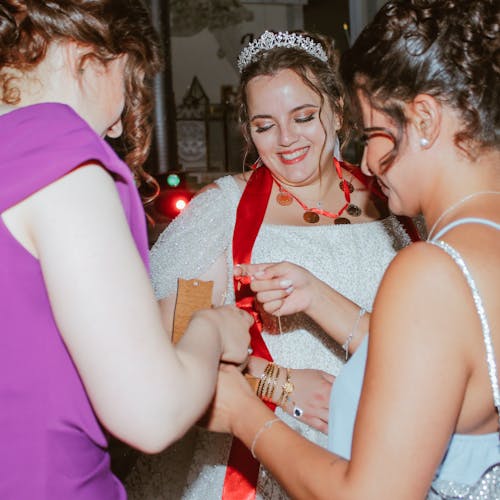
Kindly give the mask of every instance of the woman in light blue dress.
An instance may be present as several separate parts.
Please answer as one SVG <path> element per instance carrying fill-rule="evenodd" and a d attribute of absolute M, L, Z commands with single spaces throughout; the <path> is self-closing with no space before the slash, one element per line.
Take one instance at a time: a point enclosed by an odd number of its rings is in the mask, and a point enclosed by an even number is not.
<path fill-rule="evenodd" d="M 274 417 L 248 390 L 235 369 L 222 368 L 211 429 L 235 433 L 295 498 L 411 499 L 416 498 L 500 498 L 499 392 L 497 359 L 500 354 L 500 304 L 497 292 L 500 281 L 500 202 L 499 23 L 499 6 L 495 0 L 402 0 L 388 2 L 343 58 L 342 71 L 363 128 L 366 144 L 361 168 L 377 178 L 393 212 L 413 216 L 422 212 L 429 228 L 429 241 L 412 244 L 395 257 L 382 280 L 368 324 L 359 314 L 346 338 L 336 338 L 353 355 L 333 384 L 330 407 L 328 452 L 306 442 Z M 329 314 L 330 288 L 303 268 L 287 263 L 241 266 L 237 272 L 252 276 L 252 287 L 267 312 L 283 315 L 303 310 L 328 331 L 334 331 L 335 318 Z"/>

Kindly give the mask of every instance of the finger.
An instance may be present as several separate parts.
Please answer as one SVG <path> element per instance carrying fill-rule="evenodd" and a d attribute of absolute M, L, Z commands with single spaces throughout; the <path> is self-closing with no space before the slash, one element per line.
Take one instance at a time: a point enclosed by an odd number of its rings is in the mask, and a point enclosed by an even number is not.
<path fill-rule="evenodd" d="M 281 313 L 280 312 L 284 302 L 283 299 L 279 299 L 265 303 L 262 304 L 264 311 L 268 313 L 269 314 L 276 315 L 280 315 Z"/>
<path fill-rule="evenodd" d="M 254 323 L 254 318 L 251 314 L 247 312 L 242 309 L 238 308 L 238 310 L 240 314 L 247 323 L 249 327 Z"/>
<path fill-rule="evenodd" d="M 219 366 L 219 371 L 223 373 L 229 373 L 234 372 L 235 368 L 232 364 L 230 364 L 222 362 Z"/>
<path fill-rule="evenodd" d="M 323 372 L 323 376 L 326 381 L 331 385 L 333 384 L 335 380 L 335 376 L 332 375 L 326 372 Z"/>
<path fill-rule="evenodd" d="M 282 301 L 287 298 L 289 294 L 284 290 L 273 290 L 271 291 L 266 291 L 258 292 L 256 296 L 257 300 L 263 304 L 270 302 L 277 301 L 281 300 Z"/>
<path fill-rule="evenodd" d="M 289 279 L 275 278 L 277 279 L 265 279 L 267 280 L 256 279 L 252 280 L 250 284 L 252 291 L 256 292 L 267 291 L 285 291 L 289 293 L 294 290 L 293 281 Z"/>
<path fill-rule="evenodd" d="M 249 325 L 249 326 L 253 324 L 254 319 L 252 315 L 246 311 L 234 305 L 223 305 L 225 306 L 220 306 L 214 309 L 218 309 L 227 310 L 235 314 L 241 318 L 243 318 Z"/>
<path fill-rule="evenodd" d="M 313 417 L 311 418 L 307 418 L 304 422 L 327 435 L 328 432 L 328 423 L 318 418 Z"/>
<path fill-rule="evenodd" d="M 248 365 L 249 359 L 249 357 L 247 357 L 245 361 L 242 363 L 238 365 L 236 365 L 236 369 L 237 368 L 239 372 L 241 372 L 245 371 Z"/>
<path fill-rule="evenodd" d="M 319 419 L 323 421 L 324 422 L 328 423 L 329 417 L 329 412 L 328 408 L 318 408 L 315 412 L 315 413 L 314 417 Z"/>
<path fill-rule="evenodd" d="M 258 264 L 236 264 L 234 267 L 233 272 L 235 276 L 240 276 L 253 275 L 256 273 L 261 273 L 265 271 L 269 267 L 273 264 L 263 263 Z"/>

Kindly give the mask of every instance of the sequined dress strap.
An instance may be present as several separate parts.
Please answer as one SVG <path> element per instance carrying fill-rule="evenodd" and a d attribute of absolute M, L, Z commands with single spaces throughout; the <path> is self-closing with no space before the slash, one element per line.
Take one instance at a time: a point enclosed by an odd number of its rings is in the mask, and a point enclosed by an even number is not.
<path fill-rule="evenodd" d="M 500 225 L 490 220 L 477 218 L 463 218 L 450 223 L 437 233 L 433 239 L 429 243 L 439 247 L 447 253 L 455 262 L 461 270 L 464 275 L 471 290 L 476 309 L 480 319 L 486 351 L 486 355 L 488 366 L 488 371 L 492 388 L 494 404 L 499 414 L 499 430 L 500 428 L 500 394 L 497 371 L 497 365 L 496 358 L 492 343 L 491 333 L 485 309 L 477 286 L 465 262 L 461 256 L 453 247 L 441 240 L 438 241 L 446 232 L 460 225 L 471 223 L 475 223 L 489 226 L 500 231 Z"/>
<path fill-rule="evenodd" d="M 452 247 L 439 239 L 448 231 L 460 225 L 468 223 L 475 223 L 485 225 L 500 230 L 500 225 L 487 219 L 471 218 L 462 218 L 449 224 L 437 233 L 429 243 L 439 247 L 447 253 L 456 263 L 464 275 L 471 290 L 475 305 L 480 319 L 486 350 L 489 377 L 492 388 L 494 403 L 499 415 L 499 432 L 500 430 L 500 398 L 496 358 L 493 348 L 491 334 L 486 312 L 476 284 L 469 270 L 460 254 Z M 427 496 L 427 500 L 439 499 L 444 500 L 466 499 L 471 500 L 484 500 L 497 498 L 500 490 L 500 464 L 496 463 L 487 469 L 475 484 L 470 486 L 451 482 L 438 480 L 434 482 Z"/>

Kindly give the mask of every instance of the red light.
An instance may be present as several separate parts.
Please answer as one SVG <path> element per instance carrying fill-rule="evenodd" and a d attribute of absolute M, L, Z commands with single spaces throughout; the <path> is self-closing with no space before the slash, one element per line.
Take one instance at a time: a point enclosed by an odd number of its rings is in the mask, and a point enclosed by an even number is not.
<path fill-rule="evenodd" d="M 188 202 L 184 199 L 182 198 L 175 200 L 175 206 L 177 210 L 181 211 L 186 207 L 187 203 Z"/>
<path fill-rule="evenodd" d="M 173 219 L 187 206 L 194 193 L 187 190 L 176 188 L 167 188 L 163 190 L 154 202 L 157 211 L 166 217 Z"/>

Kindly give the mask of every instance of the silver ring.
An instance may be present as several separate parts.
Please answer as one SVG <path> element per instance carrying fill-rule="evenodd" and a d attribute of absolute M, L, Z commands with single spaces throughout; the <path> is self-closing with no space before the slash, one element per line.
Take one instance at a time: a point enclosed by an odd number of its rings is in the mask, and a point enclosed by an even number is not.
<path fill-rule="evenodd" d="M 296 406 L 294 406 L 293 411 L 293 416 L 298 419 L 301 418 L 304 412 L 303 411 L 300 407 Z"/>
<path fill-rule="evenodd" d="M 253 354 L 253 350 L 250 346 L 247 350 L 249 356 Z"/>

